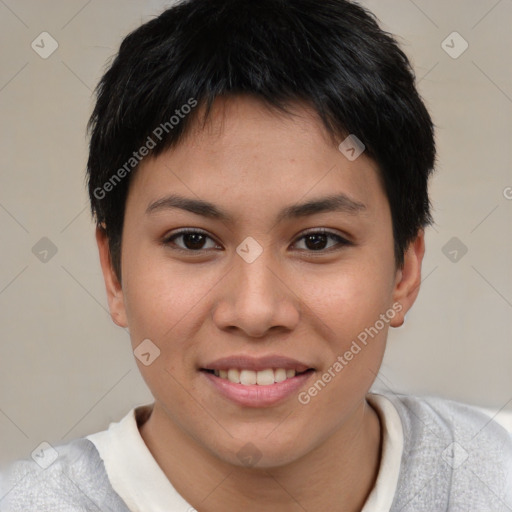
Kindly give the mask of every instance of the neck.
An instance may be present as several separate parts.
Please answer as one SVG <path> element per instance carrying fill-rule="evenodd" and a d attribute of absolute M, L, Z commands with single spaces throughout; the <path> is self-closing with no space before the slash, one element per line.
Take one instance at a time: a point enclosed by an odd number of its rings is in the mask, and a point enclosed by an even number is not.
<path fill-rule="evenodd" d="M 149 419 L 139 427 L 142 438 L 155 459 L 176 490 L 192 505 L 202 512 L 215 512 L 221 510 L 243 509 L 248 512 L 256 512 L 266 508 L 288 512 L 304 510 L 360 511 L 375 483 L 379 468 L 381 447 L 381 429 L 378 415 L 365 400 L 343 427 L 334 432 L 322 443 L 304 456 L 286 465 L 263 468 L 237 467 L 220 459 L 181 430 L 156 403 Z"/>

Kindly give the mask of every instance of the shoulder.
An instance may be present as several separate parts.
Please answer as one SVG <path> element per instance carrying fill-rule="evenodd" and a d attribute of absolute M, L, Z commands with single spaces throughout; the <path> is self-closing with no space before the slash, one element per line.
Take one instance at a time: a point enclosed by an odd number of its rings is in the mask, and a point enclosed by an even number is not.
<path fill-rule="evenodd" d="M 108 479 L 103 462 L 93 443 L 85 438 L 80 438 L 65 444 L 53 447 L 48 445 L 33 454 L 33 458 L 15 461 L 6 467 L 1 475 L 0 502 L 0 512 L 27 512 L 36 511 L 41 512 L 63 510 L 70 512 L 88 510 L 108 510 L 118 512 L 128 512 L 126 506 L 112 488 Z"/>
<path fill-rule="evenodd" d="M 445 429 L 458 431 L 481 427 L 488 424 L 495 433 L 503 433 L 507 434 L 507 431 L 480 409 L 475 406 L 439 397 L 427 396 L 420 397 L 411 395 L 400 394 L 382 393 L 387 398 L 394 404 L 402 418 L 413 423 L 425 421 L 444 426 Z"/>
<path fill-rule="evenodd" d="M 401 472 L 396 500 L 397 510 L 412 511 L 432 510 L 432 505 L 437 510 L 493 511 L 510 510 L 512 506 L 512 434 L 484 413 L 473 406 L 442 398 L 384 394 L 396 408 L 402 422 L 404 438 Z"/>
<path fill-rule="evenodd" d="M 486 414 L 474 406 L 438 397 L 422 397 L 402 395 L 387 396 L 396 407 L 407 431 L 411 436 L 415 435 L 420 439 L 436 439 L 440 442 L 447 441 L 460 443 L 472 450 L 479 450 L 482 446 L 490 456 L 489 450 L 493 447 L 498 447 L 505 454 L 512 456 L 512 434 Z"/>

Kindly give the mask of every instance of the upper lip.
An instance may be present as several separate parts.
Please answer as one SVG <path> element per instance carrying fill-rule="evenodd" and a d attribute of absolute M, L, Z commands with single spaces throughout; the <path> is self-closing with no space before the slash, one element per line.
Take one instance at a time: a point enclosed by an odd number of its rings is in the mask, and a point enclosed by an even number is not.
<path fill-rule="evenodd" d="M 273 369 L 282 368 L 287 370 L 292 368 L 298 373 L 303 372 L 313 367 L 295 359 L 280 355 L 272 355 L 260 357 L 255 357 L 244 355 L 239 355 L 221 358 L 207 364 L 201 369 L 212 370 L 247 369 L 247 370 L 260 371 L 271 368 Z"/>

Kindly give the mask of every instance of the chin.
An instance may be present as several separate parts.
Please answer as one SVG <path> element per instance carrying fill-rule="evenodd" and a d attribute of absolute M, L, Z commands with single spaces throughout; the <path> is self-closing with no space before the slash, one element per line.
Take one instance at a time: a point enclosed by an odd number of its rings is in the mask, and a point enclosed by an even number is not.
<path fill-rule="evenodd" d="M 248 434 L 246 428 L 244 433 L 233 433 L 233 438 L 229 438 L 225 447 L 215 446 L 212 451 L 219 458 L 228 464 L 242 468 L 253 469 L 266 469 L 282 467 L 293 463 L 306 454 L 309 450 L 304 446 L 304 441 L 299 432 L 292 434 L 287 432 L 286 437 L 275 432 L 270 429 L 266 429 L 259 435 L 253 432 Z"/>

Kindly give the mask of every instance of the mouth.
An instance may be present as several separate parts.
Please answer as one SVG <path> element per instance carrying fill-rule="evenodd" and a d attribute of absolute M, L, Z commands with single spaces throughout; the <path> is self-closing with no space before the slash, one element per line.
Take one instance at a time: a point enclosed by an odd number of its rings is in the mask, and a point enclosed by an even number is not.
<path fill-rule="evenodd" d="M 279 356 L 273 356 L 257 358 L 242 356 L 236 356 L 220 359 L 208 364 L 199 369 L 215 392 L 240 406 L 247 407 L 267 407 L 278 404 L 291 397 L 307 384 L 316 372 L 315 368 L 296 360 Z"/>
<path fill-rule="evenodd" d="M 312 367 L 302 371 L 297 371 L 296 369 L 274 368 L 269 368 L 257 371 L 249 369 L 234 368 L 224 369 L 208 369 L 204 368 L 200 370 L 235 384 L 240 384 L 246 386 L 267 386 L 274 385 L 307 373 L 314 372 Z"/>

